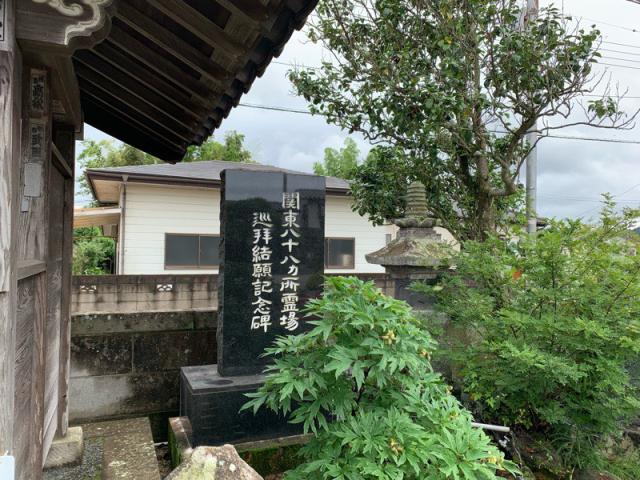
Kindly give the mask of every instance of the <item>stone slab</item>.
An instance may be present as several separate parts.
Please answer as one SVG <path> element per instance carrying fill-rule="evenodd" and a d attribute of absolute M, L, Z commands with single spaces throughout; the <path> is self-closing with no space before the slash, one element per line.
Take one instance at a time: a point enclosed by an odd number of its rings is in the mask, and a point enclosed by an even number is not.
<path fill-rule="evenodd" d="M 67 430 L 67 434 L 63 437 L 57 437 L 53 440 L 46 459 L 44 469 L 57 468 L 68 465 L 79 464 L 82 459 L 84 445 L 83 428 L 76 425 L 76 427 L 71 427 Z"/>
<path fill-rule="evenodd" d="M 100 438 L 114 436 L 119 436 L 144 431 L 148 428 L 149 422 L 147 418 L 141 417 L 122 420 L 115 420 L 99 422 L 95 422 L 82 424 L 83 431 L 85 439 Z"/>
<path fill-rule="evenodd" d="M 260 375 L 251 375 L 231 377 L 222 377 L 218 372 L 216 364 L 207 366 L 185 367 L 181 369 L 181 384 L 180 415 L 189 417 L 193 430 L 192 443 L 194 447 L 206 445 L 213 446 L 224 444 L 273 438 L 300 433 L 301 426 L 289 424 L 285 418 L 267 409 L 261 409 L 254 415 L 252 411 L 239 411 L 248 400 L 246 393 L 255 392 L 262 384 L 265 378 Z"/>
<path fill-rule="evenodd" d="M 122 480 L 126 479 L 147 480 L 160 480 L 160 475 L 151 431 L 148 420 L 144 422 L 138 422 L 139 429 L 137 431 L 111 435 L 104 439 L 104 444 L 102 480 Z"/>

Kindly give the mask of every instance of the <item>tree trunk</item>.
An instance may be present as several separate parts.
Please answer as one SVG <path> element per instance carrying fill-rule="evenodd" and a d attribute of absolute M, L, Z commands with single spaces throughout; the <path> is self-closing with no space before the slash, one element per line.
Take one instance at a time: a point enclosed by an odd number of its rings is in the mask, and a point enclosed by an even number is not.
<path fill-rule="evenodd" d="M 474 236 L 473 240 L 484 241 L 488 236 L 496 231 L 496 216 L 494 198 L 490 195 L 479 191 L 476 202 L 476 209 L 474 221 Z"/>

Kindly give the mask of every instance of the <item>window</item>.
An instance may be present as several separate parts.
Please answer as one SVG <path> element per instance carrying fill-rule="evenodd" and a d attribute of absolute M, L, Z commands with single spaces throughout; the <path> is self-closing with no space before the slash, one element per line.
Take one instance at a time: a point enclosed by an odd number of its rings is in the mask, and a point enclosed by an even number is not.
<path fill-rule="evenodd" d="M 220 237 L 216 235 L 178 234 L 166 234 L 165 239 L 165 268 L 207 268 L 216 267 L 220 265 L 219 252 L 219 243 Z"/>
<path fill-rule="evenodd" d="M 327 238 L 325 241 L 325 268 L 334 269 L 355 269 L 355 239 L 351 238 Z"/>

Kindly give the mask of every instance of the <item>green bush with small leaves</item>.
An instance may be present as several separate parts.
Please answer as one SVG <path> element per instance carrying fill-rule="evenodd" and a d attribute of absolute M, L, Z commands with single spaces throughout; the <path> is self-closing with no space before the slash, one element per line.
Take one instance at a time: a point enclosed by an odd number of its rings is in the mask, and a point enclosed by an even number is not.
<path fill-rule="evenodd" d="M 639 412 L 640 404 L 638 391 L 630 380 L 629 365 L 640 356 L 640 259 L 630 238 L 632 222 L 640 213 L 635 210 L 616 215 L 614 204 L 607 200 L 599 223 L 593 225 L 573 220 L 557 221 L 534 237 L 521 234 L 518 241 L 506 241 L 495 237 L 483 242 L 467 242 L 455 263 L 457 272 L 435 288 L 423 285 L 420 289 L 431 294 L 437 293 L 439 307 L 449 318 L 448 346 L 437 352 L 450 360 L 470 409 L 480 413 L 485 421 L 509 425 L 550 442 L 568 469 L 597 466 L 600 448 L 609 435 L 619 433 L 627 421 Z"/>
<path fill-rule="evenodd" d="M 384 295 L 374 285 L 355 278 L 327 278 L 323 296 L 308 303 L 307 314 L 313 328 L 304 334 L 279 338 L 266 353 L 273 358 L 265 383 L 244 407 L 256 411 L 263 406 L 288 415 L 291 422 L 303 424 L 305 432 L 313 432 L 312 440 L 300 451 L 306 463 L 287 473 L 286 478 L 311 480 L 330 479 L 358 480 L 495 479 L 497 470 L 514 468 L 492 444 L 482 431 L 471 426 L 471 414 L 450 394 L 451 390 L 433 370 L 429 358 L 436 344 L 407 304 Z"/>

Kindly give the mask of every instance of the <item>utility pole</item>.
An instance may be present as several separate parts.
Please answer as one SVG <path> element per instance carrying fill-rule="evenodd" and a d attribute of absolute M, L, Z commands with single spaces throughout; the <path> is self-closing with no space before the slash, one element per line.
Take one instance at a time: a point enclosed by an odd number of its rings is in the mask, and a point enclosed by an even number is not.
<path fill-rule="evenodd" d="M 533 146 L 526 160 L 526 202 L 527 232 L 534 235 L 537 231 L 537 149 L 536 144 L 538 140 L 538 135 L 536 131 L 532 131 L 527 134 L 527 141 L 529 145 Z M 525 14 L 524 23 L 526 29 L 527 23 L 537 18 L 539 10 L 539 0 L 527 0 L 527 9 Z M 537 120 L 532 129 L 537 131 Z"/>

